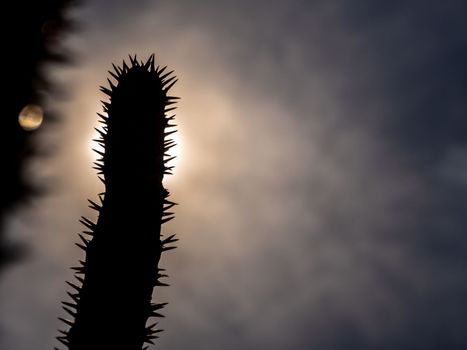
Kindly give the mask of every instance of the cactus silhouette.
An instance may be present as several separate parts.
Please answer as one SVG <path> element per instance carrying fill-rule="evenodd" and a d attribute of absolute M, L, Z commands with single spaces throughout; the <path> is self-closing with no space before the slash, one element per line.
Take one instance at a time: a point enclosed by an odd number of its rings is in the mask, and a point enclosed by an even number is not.
<path fill-rule="evenodd" d="M 163 238 L 161 234 L 161 225 L 175 217 L 169 210 L 176 204 L 168 200 L 169 194 L 162 184 L 164 174 L 171 174 L 172 167 L 167 164 L 171 159 L 167 153 L 176 143 L 166 138 L 177 130 L 170 123 L 175 116 L 169 116 L 178 97 L 168 96 L 168 92 L 177 80 L 166 68 L 155 67 L 154 54 L 145 62 L 138 62 L 136 56 L 130 57 L 129 67 L 124 60 L 121 67 L 114 66 L 114 72 L 109 72 L 117 83 L 109 82 L 109 88 L 101 87 L 101 91 L 110 96 L 110 102 L 102 102 L 107 116 L 99 114 L 104 125 L 96 142 L 104 147 L 104 152 L 96 151 L 102 157 L 94 164 L 105 185 L 105 193 L 100 194 L 100 204 L 90 201 L 90 207 L 98 211 L 97 223 L 83 217 L 81 221 L 88 230 L 79 235 L 82 242 L 76 244 L 85 251 L 85 259 L 79 267 L 72 268 L 77 272 L 75 276 L 81 286 L 68 282 L 73 289 L 69 294 L 72 302 L 63 302 L 64 309 L 72 316 L 72 320 L 60 319 L 71 327 L 56 338 L 72 350 L 111 349 L 138 349 L 147 348 L 146 343 L 152 343 L 160 330 L 156 328 L 157 323 L 147 326 L 148 317 L 164 317 L 159 313 L 164 304 L 152 303 L 153 287 L 166 285 L 160 279 L 166 276 L 158 265 L 162 252 L 175 248 L 172 243 L 178 240 L 173 235 Z"/>

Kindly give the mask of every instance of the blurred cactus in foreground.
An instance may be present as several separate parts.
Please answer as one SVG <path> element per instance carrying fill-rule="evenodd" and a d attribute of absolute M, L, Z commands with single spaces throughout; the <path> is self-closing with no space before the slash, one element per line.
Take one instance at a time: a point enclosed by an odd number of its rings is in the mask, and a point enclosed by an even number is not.
<path fill-rule="evenodd" d="M 47 190 L 43 184 L 34 183 L 35 175 L 27 173 L 27 166 L 30 160 L 39 154 L 34 139 L 40 131 L 32 132 L 33 128 L 22 127 L 18 122 L 18 117 L 23 108 L 30 105 L 43 107 L 47 96 L 51 93 L 57 93 L 59 87 L 48 75 L 45 67 L 62 63 L 69 64 L 71 60 L 70 53 L 62 47 L 64 36 L 76 29 L 76 22 L 70 18 L 70 10 L 77 4 L 76 0 L 49 0 L 45 1 L 27 0 L 6 2 L 4 13 L 6 18 L 2 22 L 2 59 L 2 82 L 6 88 L 2 90 L 2 113 L 0 117 L 0 157 L 1 161 L 0 204 L 0 274 L 7 264 L 15 261 L 27 247 L 23 242 L 12 242 L 7 239 L 7 225 L 9 216 L 30 200 Z M 51 121 L 49 109 L 47 110 L 47 120 Z"/>
<path fill-rule="evenodd" d="M 167 163 L 171 160 L 167 153 L 175 142 L 166 138 L 175 131 L 170 123 L 174 117 L 167 114 L 174 108 L 177 97 L 168 96 L 168 90 L 177 82 L 171 72 L 165 72 L 166 68 L 155 67 L 154 54 L 145 62 L 138 62 L 136 57 L 130 57 L 130 67 L 124 60 L 122 67 L 114 66 L 114 72 L 109 72 L 117 83 L 109 82 L 109 87 L 100 89 L 110 97 L 110 103 L 103 102 L 105 115 L 99 115 L 104 126 L 99 132 L 101 137 L 95 141 L 103 147 L 103 152 L 96 150 L 101 156 L 95 165 L 105 185 L 105 192 L 100 195 L 100 204 L 90 201 L 91 207 L 99 212 L 97 224 L 83 217 L 81 221 L 87 228 L 80 237 L 82 242 L 76 244 L 85 250 L 85 259 L 79 267 L 75 267 L 76 278 L 81 286 L 68 282 L 73 289 L 69 294 L 72 302 L 63 302 L 65 310 L 72 316 L 73 320 L 61 319 L 70 327 L 68 331 L 62 331 L 57 338 L 71 350 L 113 349 L 138 350 L 145 348 L 145 343 L 151 343 L 161 330 L 156 329 L 156 324 L 146 326 L 149 317 L 163 317 L 159 312 L 164 305 L 152 303 L 153 287 L 166 285 L 159 280 L 166 276 L 158 266 L 162 251 L 176 248 L 170 244 L 176 241 L 174 234 L 162 239 L 161 225 L 175 217 L 169 210 L 176 204 L 168 200 L 169 193 L 162 184 L 164 174 L 170 174 L 172 169 Z"/>

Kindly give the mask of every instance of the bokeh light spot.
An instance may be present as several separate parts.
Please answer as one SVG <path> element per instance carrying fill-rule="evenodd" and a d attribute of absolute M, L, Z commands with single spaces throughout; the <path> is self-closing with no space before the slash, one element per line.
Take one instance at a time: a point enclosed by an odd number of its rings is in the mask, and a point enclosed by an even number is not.
<path fill-rule="evenodd" d="M 39 128 L 43 121 L 43 111 L 41 107 L 37 105 L 33 104 L 28 104 L 21 110 L 18 117 L 18 121 L 20 125 L 24 130 L 29 131 L 35 130 Z"/>

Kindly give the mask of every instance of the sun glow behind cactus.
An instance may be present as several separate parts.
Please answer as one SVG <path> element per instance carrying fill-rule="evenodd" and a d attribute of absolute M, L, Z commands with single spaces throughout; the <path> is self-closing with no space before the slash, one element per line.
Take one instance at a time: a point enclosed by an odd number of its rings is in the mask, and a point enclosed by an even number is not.
<path fill-rule="evenodd" d="M 176 156 L 169 161 L 168 165 L 173 166 L 175 170 L 183 164 L 183 154 L 182 150 L 183 146 L 183 139 L 182 135 L 180 131 L 180 127 L 178 124 L 174 127 L 165 128 L 169 132 L 177 129 L 177 132 L 170 135 L 170 139 L 171 139 L 176 143 L 170 150 L 170 157 Z M 96 123 L 95 127 L 92 131 L 87 137 L 85 142 L 83 144 L 83 151 L 87 153 L 88 159 L 92 164 L 100 157 L 98 152 L 103 152 L 104 148 L 96 141 L 99 137 L 99 132 L 95 129 L 98 129 L 101 125 L 100 123 Z M 177 170 L 172 175 L 166 177 L 167 181 L 174 181 L 177 177 Z M 102 112 L 101 114 L 107 115 Z"/>
<path fill-rule="evenodd" d="M 170 135 L 170 137 L 175 143 L 175 145 L 171 148 L 170 153 L 170 157 L 176 157 L 169 161 L 168 165 L 173 166 L 175 170 L 176 169 L 180 166 L 182 159 L 182 138 L 180 132 L 178 124 L 174 129 L 174 127 L 170 128 L 166 128 L 166 131 L 171 131 L 177 129 L 177 132 L 174 133 Z M 178 171 L 174 171 L 172 175 L 166 178 L 169 179 L 173 179 L 175 178 Z"/>

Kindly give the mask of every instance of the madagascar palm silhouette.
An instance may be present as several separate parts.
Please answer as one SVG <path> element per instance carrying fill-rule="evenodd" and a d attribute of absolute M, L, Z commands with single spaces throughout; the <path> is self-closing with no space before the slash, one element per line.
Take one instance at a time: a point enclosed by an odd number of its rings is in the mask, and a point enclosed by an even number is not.
<path fill-rule="evenodd" d="M 65 52 L 57 50 L 57 46 L 63 34 L 69 31 L 73 25 L 67 15 L 67 11 L 71 6 L 72 0 L 50 0 L 44 1 L 28 0 L 8 2 L 4 12 L 9 21 L 2 21 L 3 46 L 2 97 L 2 113 L 0 117 L 0 157 L 1 161 L 0 206 L 0 272 L 6 263 L 15 259 L 20 251 L 19 246 L 14 246 L 7 244 L 4 235 L 5 218 L 19 205 L 44 189 L 32 184 L 25 174 L 25 165 L 36 152 L 32 144 L 32 133 L 21 128 L 18 122 L 18 115 L 23 107 L 31 103 L 42 105 L 44 94 L 50 92 L 52 87 L 50 82 L 43 70 L 44 63 L 69 62 L 69 57 Z"/>
<path fill-rule="evenodd" d="M 171 71 L 166 73 L 166 68 L 155 67 L 154 54 L 145 62 L 139 62 L 135 56 L 130 58 L 130 66 L 124 61 L 121 67 L 114 66 L 114 72 L 109 72 L 116 82 L 116 85 L 109 80 L 109 88 L 101 88 L 110 98 L 110 102 L 103 102 L 105 115 L 99 115 L 104 125 L 97 142 L 104 148 L 104 152 L 96 151 L 102 157 L 94 164 L 105 185 L 105 193 L 100 194 L 100 204 L 90 201 L 91 207 L 99 212 L 96 224 L 84 217 L 80 220 L 86 228 L 78 244 L 85 252 L 85 259 L 75 270 L 79 286 L 69 282 L 74 291 L 69 293 L 72 302 L 63 302 L 65 310 L 72 316 L 72 320 L 62 319 L 70 328 L 63 332 L 56 338 L 72 350 L 109 349 L 142 349 L 145 343 L 152 343 L 160 331 L 155 324 L 146 326 L 149 317 L 162 317 L 160 310 L 165 304 L 152 303 L 153 287 L 167 285 L 160 280 L 166 276 L 158 265 L 162 251 L 176 248 L 170 244 L 178 240 L 172 235 L 162 239 L 161 225 L 175 217 L 169 210 L 176 204 L 168 199 L 169 193 L 162 184 L 164 174 L 171 174 L 172 167 L 167 164 L 171 159 L 167 153 L 175 142 L 166 138 L 175 131 L 170 123 L 175 116 L 168 116 L 178 98 L 168 95 L 168 90 L 177 82 Z"/>

